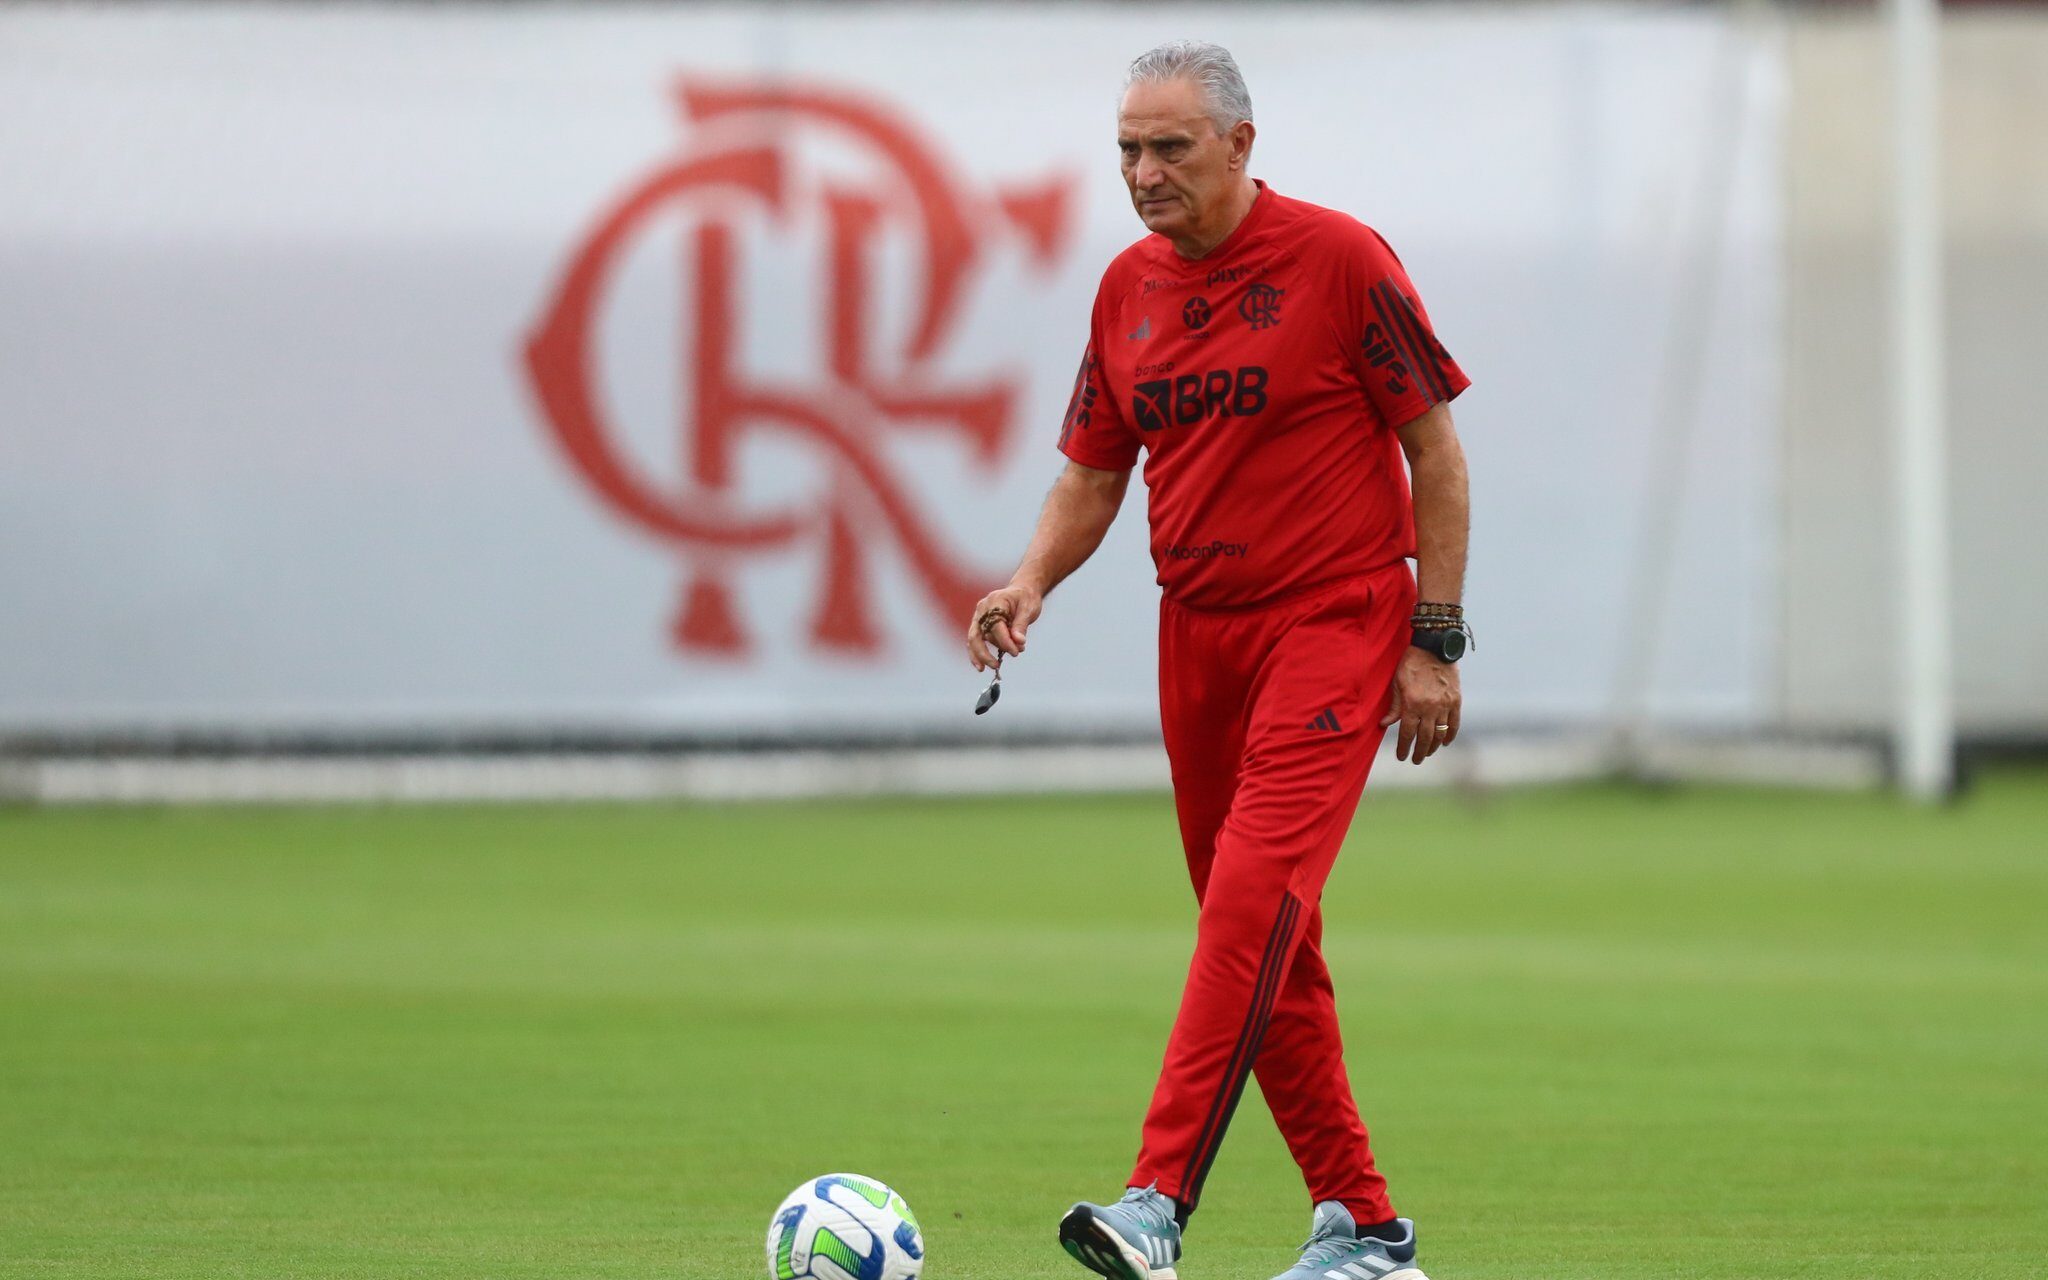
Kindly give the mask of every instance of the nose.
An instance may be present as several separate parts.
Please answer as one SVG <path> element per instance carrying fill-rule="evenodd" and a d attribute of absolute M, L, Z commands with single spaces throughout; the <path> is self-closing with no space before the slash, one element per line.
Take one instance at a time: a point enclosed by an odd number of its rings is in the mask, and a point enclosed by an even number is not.
<path fill-rule="evenodd" d="M 1137 164 L 1133 177 L 1134 185 L 1141 190 L 1149 190 L 1157 188 L 1163 181 L 1164 176 L 1162 166 L 1148 156 L 1142 156 Z"/>

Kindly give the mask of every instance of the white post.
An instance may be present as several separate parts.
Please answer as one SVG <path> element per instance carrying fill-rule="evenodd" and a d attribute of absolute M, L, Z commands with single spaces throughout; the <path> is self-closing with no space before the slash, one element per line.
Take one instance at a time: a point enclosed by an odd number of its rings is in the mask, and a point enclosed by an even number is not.
<path fill-rule="evenodd" d="M 1945 417 L 1945 350 L 1940 153 L 1940 0 L 1889 0 L 1892 30 L 1894 209 L 1892 392 L 1899 584 L 1899 682 L 1894 745 L 1900 780 L 1910 795 L 1924 801 L 1944 799 L 1953 789 L 1954 760 Z"/>

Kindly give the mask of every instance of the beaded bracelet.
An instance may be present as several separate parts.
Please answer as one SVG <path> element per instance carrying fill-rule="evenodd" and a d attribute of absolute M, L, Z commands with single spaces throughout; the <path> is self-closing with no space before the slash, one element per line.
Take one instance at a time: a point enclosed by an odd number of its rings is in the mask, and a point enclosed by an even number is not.
<path fill-rule="evenodd" d="M 1472 647 L 1476 650 L 1476 638 L 1469 623 L 1460 618 L 1451 618 L 1443 616 L 1427 616 L 1419 613 L 1411 617 L 1410 624 L 1411 630 L 1430 632 L 1455 630 L 1463 633 Z"/>

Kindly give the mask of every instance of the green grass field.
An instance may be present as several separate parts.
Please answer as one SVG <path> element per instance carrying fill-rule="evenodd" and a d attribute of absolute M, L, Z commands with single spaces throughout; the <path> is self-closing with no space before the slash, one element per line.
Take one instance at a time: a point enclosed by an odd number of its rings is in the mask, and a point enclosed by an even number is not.
<path fill-rule="evenodd" d="M 758 1277 L 768 1212 L 802 1178 L 845 1168 L 885 1178 L 906 1194 L 926 1225 L 931 1280 L 1084 1276 L 1054 1244 L 1053 1223 L 1071 1199 L 1117 1194 L 1191 946 L 1192 910 L 1164 797 L 751 806 L 0 812 L 0 1275 L 11 1277 L 677 1277 Z M 1368 798 L 1324 902 L 1352 1072 L 1401 1211 L 1417 1217 L 1436 1280 L 1584 1277 L 2018 1277 L 2048 1273 L 2048 776 L 1996 774 L 1958 811 L 1924 814 L 1879 797 L 1589 788 L 1501 795 L 1475 807 L 1439 795 Z M 1247 1095 L 1189 1239 L 1188 1280 L 1263 1280 L 1291 1261 L 1309 1215 L 1297 1176 L 1255 1090 Z"/>

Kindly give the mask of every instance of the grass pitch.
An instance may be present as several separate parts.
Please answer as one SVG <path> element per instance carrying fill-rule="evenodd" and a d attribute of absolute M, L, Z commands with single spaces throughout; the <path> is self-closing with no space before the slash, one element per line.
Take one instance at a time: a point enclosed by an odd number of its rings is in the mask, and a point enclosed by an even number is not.
<path fill-rule="evenodd" d="M 848 1168 L 904 1191 L 926 1225 L 930 1280 L 1081 1277 L 1053 1240 L 1069 1200 L 1117 1195 L 1173 1010 L 1193 922 L 1168 801 L 1145 797 L 696 807 L 0 812 L 0 1274 L 9 1277 L 632 1277 L 734 1280 L 762 1274 L 761 1236 L 777 1199 L 806 1176 Z M 1440 796 L 1369 796 L 1324 902 L 1352 1072 L 1401 1211 L 1420 1219 L 1427 1265 L 1439 1280 L 1584 1277 L 2022 1277 L 2048 1272 L 2048 776 L 1994 776 L 1958 811 L 1922 814 L 1880 797 L 1588 789 L 1501 795 L 1474 809 Z M 1189 1239 L 1186 1280 L 1262 1280 L 1290 1262 L 1309 1218 L 1297 1176 L 1254 1089 L 1247 1094 Z"/>

